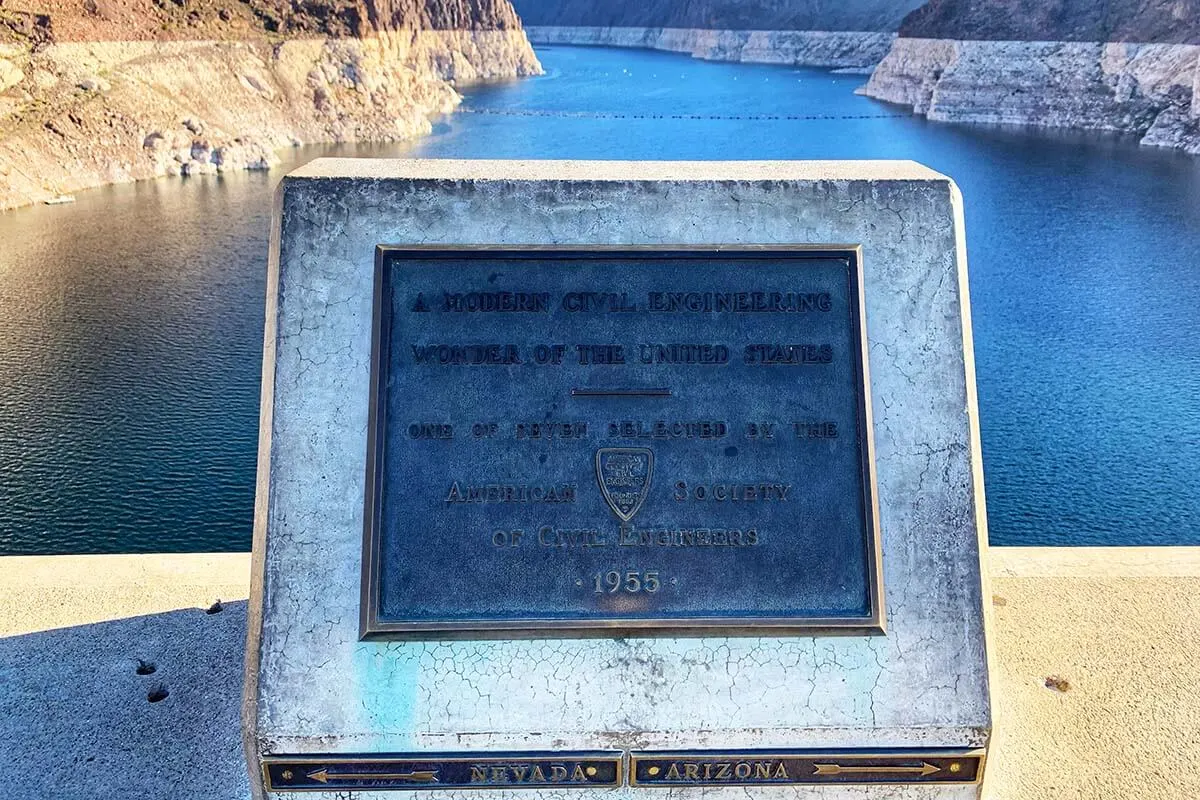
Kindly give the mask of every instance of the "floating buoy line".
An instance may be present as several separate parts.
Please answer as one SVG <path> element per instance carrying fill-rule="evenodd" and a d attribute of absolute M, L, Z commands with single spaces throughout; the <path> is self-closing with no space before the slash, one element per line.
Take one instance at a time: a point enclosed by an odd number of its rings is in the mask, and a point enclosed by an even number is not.
<path fill-rule="evenodd" d="M 890 119 L 902 118 L 911 115 L 899 114 L 827 115 L 801 115 L 795 114 L 761 115 L 685 114 L 649 114 L 581 111 L 577 112 L 556 110 L 530 109 L 464 108 L 459 107 L 457 113 L 499 116 L 574 118 L 585 119 L 675 120 L 700 121 L 800 121 Z"/>

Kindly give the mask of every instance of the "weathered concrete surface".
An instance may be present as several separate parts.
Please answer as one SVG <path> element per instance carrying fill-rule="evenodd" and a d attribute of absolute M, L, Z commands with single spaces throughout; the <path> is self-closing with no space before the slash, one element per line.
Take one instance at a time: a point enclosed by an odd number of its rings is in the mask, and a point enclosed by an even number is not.
<path fill-rule="evenodd" d="M 965 248 L 960 195 L 950 179 L 913 162 L 607 162 L 319 159 L 282 179 L 269 278 L 253 580 L 246 716 L 254 754 L 424 750 L 657 749 L 811 747 L 984 748 L 991 728 L 979 562 L 983 509 L 973 370 L 966 296 Z M 379 244 L 592 244 L 861 243 L 888 636 L 607 639 L 523 641 L 360 642 L 358 624 L 375 247 Z M 819 791 L 764 787 L 761 797 L 862 798 L 859 787 L 824 785 Z M 940 800 L 975 798 L 974 787 L 936 787 Z M 929 797 L 927 787 L 910 785 L 890 791 L 895 800 Z M 744 796 L 733 788 L 703 792 L 709 798 Z M 626 788 L 605 797 L 642 797 L 645 791 Z M 498 800 L 500 789 L 471 793 L 478 800 Z M 696 797 L 701 790 L 684 786 L 672 796 Z M 593 790 L 568 790 L 568 796 L 589 800 Z"/>
<path fill-rule="evenodd" d="M 0 796 L 10 800 L 126 800 L 239 800 L 249 793 L 239 728 L 249 557 L 241 554 L 216 555 L 29 557 L 0 558 L 0 731 Z M 139 660 L 156 665 L 153 674 L 137 675 Z M 167 698 L 151 704 L 148 694 L 163 687 Z M 225 603 L 220 613 L 205 614 L 218 598 Z"/>
<path fill-rule="evenodd" d="M 224 555 L 7 557 L 0 564 L 0 780 L 6 800 L 137 798 L 144 800 L 247 800 L 249 792 L 238 726 L 249 554 Z M 996 733 L 985 786 L 985 800 L 1193 800 L 1200 795 L 1200 750 L 1195 721 L 1200 718 L 1200 548 L 991 549 Z M 151 705 L 145 695 L 157 682 L 168 686 L 169 698 Z M 156 661 L 157 672 L 147 677 L 135 675 L 136 658 Z M 1069 681 L 1066 693 L 1045 687 L 1048 676 Z M 220 615 L 202 613 L 218 596 L 227 604 Z"/>
<path fill-rule="evenodd" d="M 995 679 L 996 716 L 989 800 L 1091 800 L 1104 799 L 1189 800 L 1200 797 L 1200 654 L 1200 548 L 999 548 L 991 550 L 993 629 L 1000 670 Z"/>

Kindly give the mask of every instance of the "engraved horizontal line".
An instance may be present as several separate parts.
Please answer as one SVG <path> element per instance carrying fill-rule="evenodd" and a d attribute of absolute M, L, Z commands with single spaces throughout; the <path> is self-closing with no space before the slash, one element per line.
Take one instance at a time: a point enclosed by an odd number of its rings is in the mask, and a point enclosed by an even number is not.
<path fill-rule="evenodd" d="M 668 388 L 573 388 L 570 393 L 572 397 L 672 397 L 672 391 Z"/>

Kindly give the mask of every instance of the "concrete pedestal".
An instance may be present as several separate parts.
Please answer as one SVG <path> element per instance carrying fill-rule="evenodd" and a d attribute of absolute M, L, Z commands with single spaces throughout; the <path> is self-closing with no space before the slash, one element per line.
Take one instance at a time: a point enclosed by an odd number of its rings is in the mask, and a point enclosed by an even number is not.
<path fill-rule="evenodd" d="M 523 751 L 695 751 L 986 748 L 991 730 L 980 552 L 985 530 L 960 197 L 952 181 L 908 162 L 742 162 L 682 163 L 320 160 L 285 177 L 280 187 L 269 282 L 260 457 L 244 725 L 253 784 L 260 759 L 271 755 Z M 382 244 L 856 244 L 862 246 L 887 634 L 883 636 L 360 642 L 359 607 L 375 246 Z M 700 797 L 930 798 L 964 800 L 978 796 L 978 786 L 872 786 L 525 789 L 492 788 L 419 794 L 492 800 L 504 797 Z M 354 791 L 361 800 L 418 795 Z"/>

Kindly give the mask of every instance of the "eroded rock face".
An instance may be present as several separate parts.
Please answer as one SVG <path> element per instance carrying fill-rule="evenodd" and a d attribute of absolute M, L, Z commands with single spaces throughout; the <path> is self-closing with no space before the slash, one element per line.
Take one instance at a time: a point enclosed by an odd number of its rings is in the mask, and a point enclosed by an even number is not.
<path fill-rule="evenodd" d="M 683 3 L 676 0 L 604 0 L 514 0 L 532 41 L 539 43 L 638 47 L 684 53 L 707 60 L 827 67 L 867 72 L 886 54 L 904 14 L 919 6 L 923 0 L 845 0 L 835 3 L 818 0 L 695 0 Z"/>
<path fill-rule="evenodd" d="M 955 63 L 958 57 L 957 43 L 944 40 L 923 40 L 914 46 L 915 40 L 896 40 L 889 52 L 876 68 L 866 86 L 858 90 L 862 94 L 879 99 L 908 106 L 916 113 L 927 114 L 938 83 L 946 69 Z"/>
<path fill-rule="evenodd" d="M 8 112 L 8 129 L 0 141 L 0 163 L 11 167 L 0 173 L 0 209 L 38 201 L 92 186 L 169 175 L 193 175 L 232 170 L 266 168 L 278 162 L 277 150 L 302 143 L 403 140 L 430 132 L 432 114 L 450 112 L 461 100 L 451 83 L 535 73 L 541 68 L 521 31 L 395 31 L 360 39 L 295 39 L 272 45 L 265 42 L 122 42 L 54 44 L 28 57 L 27 68 L 48 86 L 40 94 L 54 98 L 44 118 L 22 118 L 22 104 Z M 88 80 L 98 69 L 105 75 L 102 91 Z"/>
<path fill-rule="evenodd" d="M 873 98 L 905 105 L 935 121 L 991 123 L 1117 131 L 1141 135 L 1143 144 L 1178 148 L 1200 154 L 1196 94 L 1200 45 L 1072 42 L 970 41 L 899 38 L 860 92 Z"/>
<path fill-rule="evenodd" d="M 900 27 L 900 36 L 907 38 L 934 38 L 959 40 L 1109 42 L 1200 44 L 1200 0 L 930 0 L 906 17 Z"/>
<path fill-rule="evenodd" d="M 403 140 L 430 132 L 430 115 L 451 111 L 461 100 L 454 87 L 479 81 L 540 73 L 541 68 L 508 0 L 364 0 L 357 2 L 278 3 L 280 35 L 267 36 L 268 19 L 256 16 L 253 29 L 244 17 L 251 0 L 237 6 L 224 29 L 218 9 L 199 0 L 196 25 L 208 32 L 238 34 L 229 38 L 175 38 L 171 40 L 104 40 L 116 18 L 98 19 L 89 29 L 79 17 L 66 14 L 52 30 L 96 37 L 85 41 L 16 40 L 0 44 L 0 209 L 55 198 L 87 187 L 169 175 L 193 175 L 269 167 L 279 161 L 277 150 L 302 143 Z M 133 25 L 122 30 L 139 37 L 150 29 Z"/>
<path fill-rule="evenodd" d="M 896 31 L 905 15 L 922 4 L 923 0 L 794 0 L 630 0 L 514 0 L 514 5 L 527 26 L 573 26 L 611 28 L 619 27 L 698 29 L 728 31 Z"/>
<path fill-rule="evenodd" d="M 0 93 L 20 83 L 25 77 L 24 72 L 12 62 L 4 59 L 0 59 Z"/>
<path fill-rule="evenodd" d="M 302 4 L 284 0 L 242 0 L 265 25 L 268 31 L 295 34 L 324 34 L 341 37 L 364 37 L 376 32 L 406 29 L 435 30 L 521 30 L 521 23 L 516 12 L 507 0 L 311 0 Z"/>
<path fill-rule="evenodd" d="M 895 34 L 885 32 L 815 31 L 713 30 L 709 29 L 553 26 L 528 26 L 526 30 L 531 41 L 544 44 L 566 44 L 635 47 L 685 53 L 705 60 L 847 68 L 868 68 L 877 63 L 888 51 Z"/>
<path fill-rule="evenodd" d="M 1139 135 L 1143 144 L 1200 152 L 1200 138 L 1196 92 L 1200 74 L 1200 0 L 933 0 L 904 19 L 899 37 L 860 93 L 905 105 L 933 120 L 982 123 L 1000 123 L 1117 131 Z"/>

